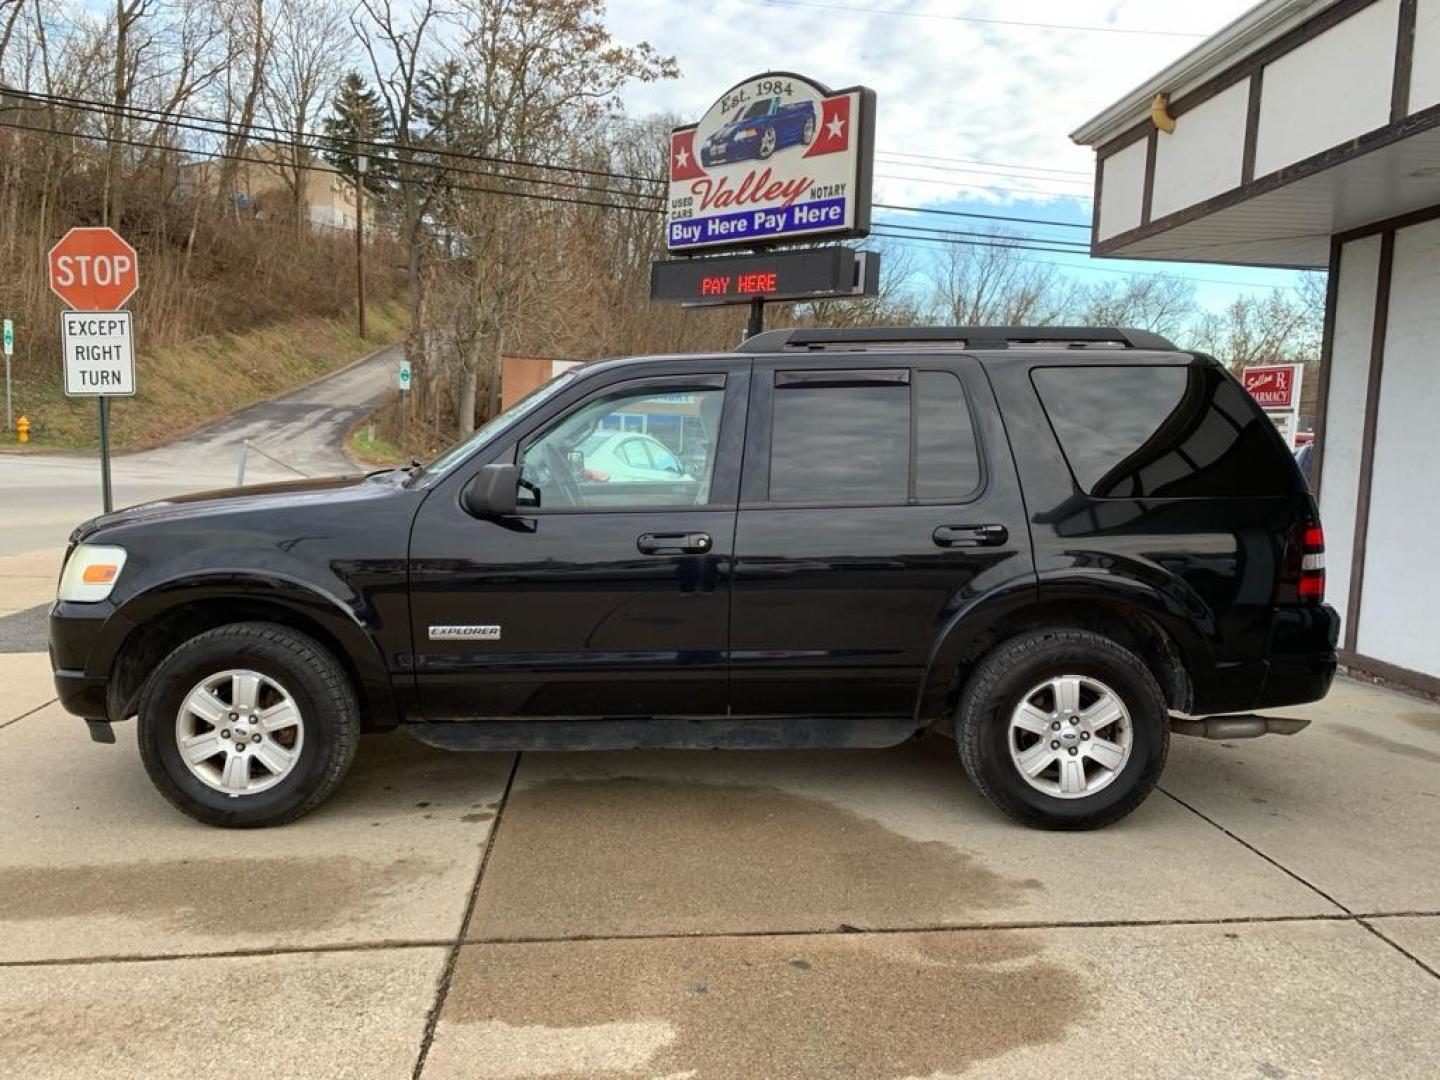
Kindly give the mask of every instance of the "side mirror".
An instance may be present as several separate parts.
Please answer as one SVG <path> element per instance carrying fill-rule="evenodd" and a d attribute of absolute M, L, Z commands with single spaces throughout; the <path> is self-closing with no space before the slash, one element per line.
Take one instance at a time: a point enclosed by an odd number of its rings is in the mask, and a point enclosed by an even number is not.
<path fill-rule="evenodd" d="M 514 464 L 492 464 L 482 468 L 463 490 L 460 498 L 462 507 L 470 514 L 478 518 L 495 518 L 511 516 L 516 513 L 519 470 Z"/>

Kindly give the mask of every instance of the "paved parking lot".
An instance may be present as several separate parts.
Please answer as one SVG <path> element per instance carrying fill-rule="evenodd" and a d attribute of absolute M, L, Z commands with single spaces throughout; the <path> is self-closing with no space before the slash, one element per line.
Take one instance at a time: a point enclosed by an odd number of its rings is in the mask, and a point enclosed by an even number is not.
<path fill-rule="evenodd" d="M 99 746 L 54 704 L 43 653 L 0 653 L 0 1076 L 648 1077 L 653 1078 L 1045 1076 L 1434 1077 L 1440 1056 L 1440 707 L 1346 681 L 1322 705 L 1293 710 L 1316 721 L 1303 735 L 1221 745 L 1176 738 L 1162 790 L 1129 820 L 1099 834 L 1030 833 L 1001 819 L 968 785 L 947 742 L 851 753 L 444 754 L 397 735 L 367 739 L 351 777 L 323 809 L 285 829 L 240 833 L 208 829 L 179 816 L 148 786 L 128 726 L 115 746 Z"/>

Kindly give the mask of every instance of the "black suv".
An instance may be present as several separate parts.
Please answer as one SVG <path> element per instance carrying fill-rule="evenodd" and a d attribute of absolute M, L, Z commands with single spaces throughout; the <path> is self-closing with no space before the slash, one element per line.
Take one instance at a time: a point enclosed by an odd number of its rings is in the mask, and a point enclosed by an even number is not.
<path fill-rule="evenodd" d="M 1323 542 L 1314 501 L 1277 431 L 1221 365 L 1145 332 L 1104 328 L 925 328 L 768 331 L 727 355 L 650 357 L 597 362 L 561 374 L 428 466 L 187 496 L 100 516 L 75 531 L 51 619 L 51 655 L 62 703 L 112 742 L 110 722 L 137 716 L 140 751 L 154 783 L 182 811 L 213 825 L 250 826 L 288 822 L 323 801 L 351 765 L 359 733 L 403 727 L 427 744 L 454 749 L 885 747 L 929 728 L 954 738 L 967 773 L 997 807 L 1028 825 L 1089 829 L 1121 818 L 1157 783 L 1172 730 L 1232 736 L 1293 729 L 1298 722 L 1215 715 L 1320 699 L 1334 677 L 1337 614 L 1324 604 Z"/>

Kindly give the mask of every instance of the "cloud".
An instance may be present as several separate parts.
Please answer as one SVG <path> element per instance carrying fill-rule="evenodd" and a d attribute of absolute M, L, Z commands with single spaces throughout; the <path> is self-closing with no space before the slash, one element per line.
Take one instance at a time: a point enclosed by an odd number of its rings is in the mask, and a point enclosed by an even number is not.
<path fill-rule="evenodd" d="M 1198 38 L 1081 32 L 958 21 L 944 16 L 1211 34 L 1251 5 L 1251 0 L 1212 0 L 1204 5 L 1182 5 L 1156 0 L 1029 0 L 1025 5 L 947 0 L 803 0 L 832 8 L 786 6 L 766 0 L 715 0 L 708 4 L 663 0 L 611 0 L 607 22 L 619 41 L 646 41 L 679 59 L 681 80 L 632 88 L 624 101 L 631 115 L 670 111 L 695 120 L 729 86 L 766 69 L 792 70 L 836 87 L 861 83 L 877 90 L 877 201 L 922 205 L 969 202 L 1045 204 L 1088 213 L 1093 155 L 1069 142 L 1067 132 L 1202 40 Z"/>

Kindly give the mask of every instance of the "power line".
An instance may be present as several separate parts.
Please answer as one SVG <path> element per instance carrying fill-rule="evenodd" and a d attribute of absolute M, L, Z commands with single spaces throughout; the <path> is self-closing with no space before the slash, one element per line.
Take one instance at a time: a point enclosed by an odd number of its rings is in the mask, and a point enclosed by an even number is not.
<path fill-rule="evenodd" d="M 471 192 L 528 199 L 560 204 L 592 206 L 606 209 L 659 214 L 664 212 L 662 207 L 568 197 L 498 188 L 455 184 L 425 179 L 413 179 L 407 182 L 422 188 Z M 46 127 L 38 127 L 0 120 L 0 127 L 89 141 L 111 143 L 145 149 L 157 149 L 153 143 L 107 136 L 65 131 Z M 218 151 L 186 150 L 189 155 L 210 160 L 222 159 L 273 167 L 277 164 L 274 160 L 250 157 Z M 335 170 L 327 165 L 304 164 L 297 166 L 292 164 L 285 167 L 297 167 L 303 170 L 335 174 Z M 523 183 L 533 182 L 518 178 Z"/>
<path fill-rule="evenodd" d="M 1132 277 L 1145 277 L 1166 276 L 1190 282 L 1238 287 L 1300 291 L 1300 286 L 1248 281 L 1233 281 L 1192 276 L 1187 274 L 1168 270 L 1156 271 L 1126 270 L 1096 265 L 1078 265 L 1074 263 L 1060 263 L 1052 260 L 1022 259 L 1027 262 L 1039 263 L 1073 271 L 1115 274 Z M 903 246 L 910 244 L 949 244 L 953 242 L 939 238 L 899 236 L 873 233 L 871 234 L 893 240 Z"/>
<path fill-rule="evenodd" d="M 1013 239 L 1046 244 L 1055 246 L 1055 250 L 1071 250 L 1079 254 L 1088 254 L 1089 246 L 1087 242 L 995 232 L 981 232 L 947 229 L 929 226 L 910 225 L 887 220 L 873 222 L 873 226 L 921 234 L 927 237 L 937 237 L 950 236 L 964 238 L 997 239 Z"/>
<path fill-rule="evenodd" d="M 76 111 L 143 119 L 158 126 L 171 126 L 217 137 L 237 134 L 237 126 L 223 119 L 130 106 L 120 107 L 87 99 L 11 90 L 6 92 L 17 98 L 59 105 Z M 497 158 L 440 148 L 411 147 L 411 151 L 426 157 L 435 156 L 473 161 L 513 162 L 515 166 L 659 184 L 667 183 L 663 179 L 582 167 Z M 251 141 L 322 151 L 334 149 L 338 143 L 317 141 L 317 137 L 270 125 L 251 125 Z M 876 203 L 877 207 L 910 212 L 1072 228 L 1090 228 L 1072 222 L 1004 215 L 931 209 L 910 205 Z M 610 188 L 508 174 L 421 161 L 417 166 L 530 183 L 606 193 Z M 397 144 L 371 140 L 358 140 L 360 145 L 383 149 L 399 149 Z M 1054 197 L 1079 198 L 1071 195 L 1020 189 L 999 189 L 1025 194 L 1048 194 Z M 628 198 L 659 199 L 664 196 L 622 191 L 614 193 Z M 285 140 L 252 134 L 259 131 L 273 131 L 289 137 Z M 952 185 L 947 186 L 984 188 L 985 185 Z M 150 148 L 150 143 L 140 143 L 141 148 Z"/>
<path fill-rule="evenodd" d="M 764 0 L 763 6 L 773 5 L 808 9 L 855 12 L 863 14 L 995 25 L 1023 28 L 1077 32 L 1201 39 L 1208 35 L 1198 33 L 1089 25 L 1059 24 L 910 11 L 846 4 L 813 2 L 813 0 Z"/>
<path fill-rule="evenodd" d="M 121 106 L 87 99 L 0 88 L 5 93 L 18 98 L 61 105 L 79 111 L 146 120 L 157 125 L 185 127 L 190 124 L 211 125 L 201 130 L 204 134 L 219 135 L 265 131 L 276 133 L 284 138 L 267 140 L 289 144 L 328 137 L 266 124 L 253 123 L 242 130 L 240 126 L 221 118 L 146 108 L 132 105 Z M 325 149 L 371 148 L 544 170 L 566 172 L 658 185 L 666 183 L 660 178 L 573 166 L 562 166 L 437 147 L 357 138 L 347 138 L 323 143 Z M 267 141 L 263 136 L 255 141 Z"/>
<path fill-rule="evenodd" d="M 588 176 L 614 177 L 618 179 L 643 179 L 656 183 L 665 183 L 661 180 L 576 166 L 558 166 L 554 164 L 515 160 L 511 158 L 492 158 L 437 148 L 414 148 L 422 160 L 400 163 L 403 167 L 431 168 L 499 180 L 514 180 L 539 186 L 608 194 L 631 199 L 660 202 L 661 195 L 633 192 L 571 181 L 519 176 L 515 174 L 437 163 L 422 159 L 434 156 L 486 161 L 490 160 L 513 161 L 520 168 L 541 168 L 552 171 L 570 171 Z M 176 112 L 169 114 L 153 109 L 137 107 L 119 107 L 61 95 L 43 95 L 20 91 L 9 91 L 15 97 L 95 114 L 135 118 L 147 118 L 158 127 L 173 127 L 179 130 L 190 130 L 214 137 L 229 137 L 237 132 L 239 127 L 219 118 L 204 117 Z M 1089 226 L 1048 217 L 1032 217 L 937 209 L 900 203 L 876 203 L 878 209 L 900 210 L 904 212 L 1011 223 L 1089 230 Z M 268 140 L 253 134 L 255 143 L 268 143 L 320 153 L 335 148 L 337 143 L 313 139 L 305 141 Z M 254 164 L 276 167 L 294 167 L 294 163 L 255 159 Z M 396 144 L 373 140 L 363 140 L 363 144 L 379 148 L 397 148 Z M 252 124 L 253 131 L 290 131 L 273 125 Z M 41 134 L 64 135 L 72 132 L 33 128 Z M 1054 197 L 1078 197 L 1057 193 L 1031 191 L 1024 194 L 1049 194 Z M 491 186 L 472 189 L 453 185 L 454 190 L 476 190 L 492 192 Z M 984 191 L 983 184 L 948 184 L 953 187 L 978 187 Z M 141 148 L 154 148 L 154 143 L 134 143 Z M 203 154 L 191 148 L 184 148 L 183 153 Z M 896 177 L 900 179 L 923 180 L 918 177 Z M 582 204 L 596 204 L 594 200 L 583 200 Z M 629 209 L 640 209 L 632 205 Z"/>
<path fill-rule="evenodd" d="M 919 244 L 940 244 L 951 247 L 995 248 L 1031 252 L 1085 256 L 1084 252 L 1040 246 L 1046 238 L 1014 237 L 997 234 L 990 240 L 967 240 L 944 236 L 918 236 L 884 231 L 891 223 L 880 222 L 872 233 L 876 238 L 890 240 L 903 246 Z M 412 182 L 421 187 L 443 186 L 446 190 L 462 190 L 557 204 L 589 206 L 604 209 L 653 214 L 664 213 L 662 208 L 551 195 L 539 193 L 463 185 L 440 185 L 437 181 L 418 180 Z M 154 143 L 20 124 L 0 119 L 0 127 L 78 139 L 89 142 L 112 143 L 146 149 L 154 149 Z M 1108 273 L 1139 277 L 1156 277 L 1158 272 L 1130 271 L 1098 266 L 1083 266 L 1040 259 L 1023 259 L 1073 271 Z M 1298 287 L 1195 277 L 1165 271 L 1159 272 L 1182 280 L 1239 287 L 1274 288 L 1298 291 Z M 273 167 L 273 161 L 216 151 L 188 151 L 194 156 L 211 160 L 224 159 Z M 329 166 L 301 165 L 302 170 L 334 173 Z"/>
<path fill-rule="evenodd" d="M 871 205 L 876 209 L 886 209 L 938 216 L 981 219 L 1010 223 L 1031 224 L 1078 229 L 1090 231 L 1091 225 L 1054 219 L 1045 219 L 934 208 L 927 208 L 876 202 Z"/>
<path fill-rule="evenodd" d="M 926 161 L 953 162 L 965 164 L 995 166 L 1002 168 L 1013 168 L 1045 173 L 1055 173 L 1088 177 L 1093 177 L 1093 170 L 1063 169 L 1052 169 L 1052 168 L 947 156 L 923 154 L 905 151 L 879 150 L 876 154 L 883 156 L 921 159 Z"/>
<path fill-rule="evenodd" d="M 1084 202 L 1092 201 L 1092 196 L 1077 193 L 1037 189 L 1029 189 L 974 182 L 898 175 L 876 172 L 876 178 L 897 181 L 918 183 L 956 188 L 965 188 L 996 191 L 1030 195 L 1040 195 L 1058 198 L 1066 198 Z"/>
<path fill-rule="evenodd" d="M 1015 170 L 1003 169 L 989 169 L 978 166 L 964 166 L 926 163 L 906 160 L 888 154 L 877 156 L 877 161 L 890 166 L 944 173 L 986 176 L 997 176 L 1003 179 L 1009 179 L 1039 182 L 1050 184 L 1073 185 L 1089 189 L 1093 186 L 1092 179 L 1085 179 L 1056 176 L 1033 175 Z"/>

